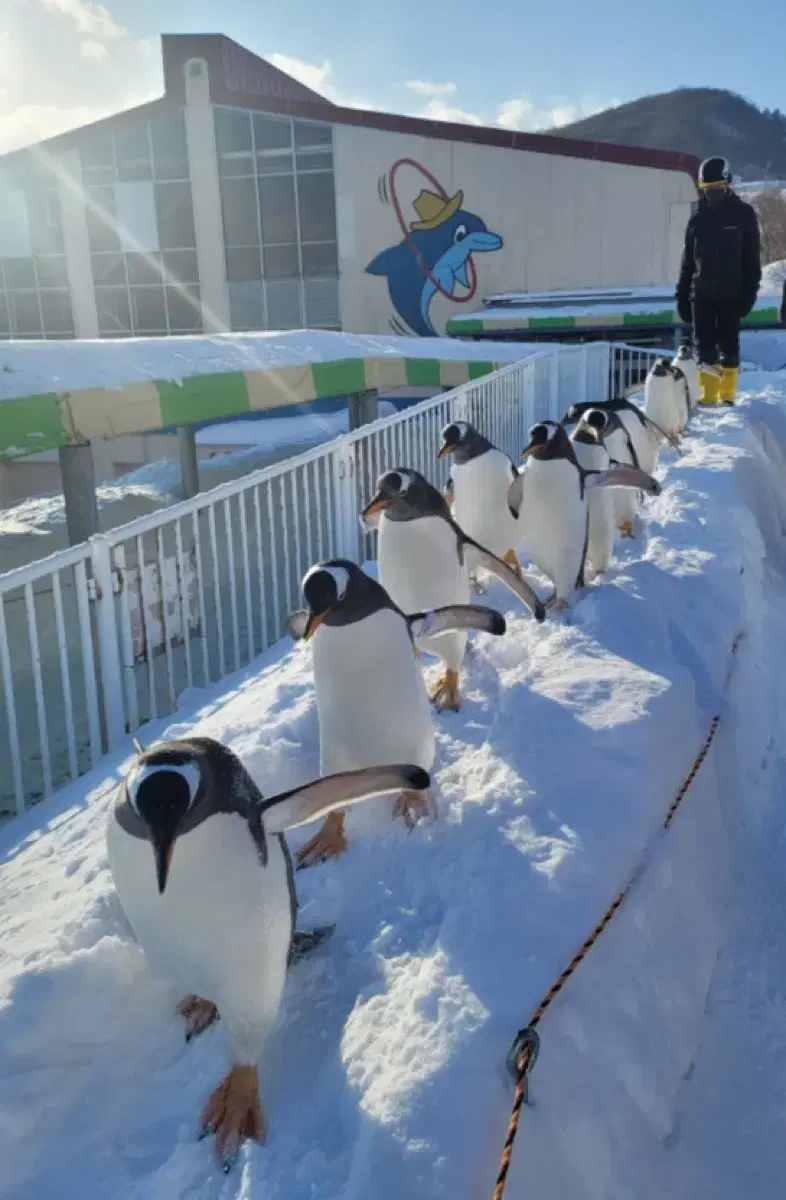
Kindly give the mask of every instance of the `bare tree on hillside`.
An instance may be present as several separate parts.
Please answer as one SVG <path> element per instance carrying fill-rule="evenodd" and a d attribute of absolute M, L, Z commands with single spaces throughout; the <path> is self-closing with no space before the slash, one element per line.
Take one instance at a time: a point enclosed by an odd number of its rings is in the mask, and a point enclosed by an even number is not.
<path fill-rule="evenodd" d="M 786 259 L 786 198 L 781 190 L 773 189 L 765 189 L 752 197 L 750 201 L 757 213 L 761 231 L 761 254 L 763 266 L 775 261 Z"/>

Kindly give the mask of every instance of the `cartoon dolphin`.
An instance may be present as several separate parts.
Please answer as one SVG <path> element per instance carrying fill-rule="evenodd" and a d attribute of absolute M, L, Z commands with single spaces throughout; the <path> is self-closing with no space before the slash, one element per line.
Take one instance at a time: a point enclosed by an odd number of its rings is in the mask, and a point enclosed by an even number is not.
<path fill-rule="evenodd" d="M 469 262 L 473 252 L 489 252 L 501 249 L 503 242 L 500 236 L 487 230 L 485 223 L 477 216 L 461 208 L 463 193 L 459 190 L 450 201 L 424 189 L 413 203 L 420 219 L 411 224 L 409 237 L 398 244 L 381 252 L 366 267 L 366 273 L 387 277 L 389 293 L 394 308 L 412 331 L 421 336 L 437 336 L 429 315 L 430 305 L 439 288 L 452 297 L 457 283 L 469 288 Z"/>

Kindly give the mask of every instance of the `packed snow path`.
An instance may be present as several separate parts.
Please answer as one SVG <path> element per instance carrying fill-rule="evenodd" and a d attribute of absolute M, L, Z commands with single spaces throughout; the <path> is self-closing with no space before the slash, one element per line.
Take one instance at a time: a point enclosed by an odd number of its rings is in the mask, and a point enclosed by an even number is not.
<path fill-rule="evenodd" d="M 786 527 L 786 377 L 761 374 L 747 385 L 767 395 L 732 413 L 701 414 L 681 456 L 664 456 L 662 496 L 646 506 L 643 535 L 623 547 L 605 583 L 588 588 L 566 620 L 535 626 L 496 586 L 488 598 L 508 611 L 509 633 L 501 640 L 478 638 L 467 666 L 462 713 L 440 716 L 436 773 L 441 809 L 438 824 L 409 833 L 387 822 L 385 807 L 353 812 L 347 825 L 351 848 L 344 860 L 298 875 L 302 927 L 335 920 L 335 938 L 292 971 L 279 1026 L 263 1057 L 261 1079 L 271 1129 L 267 1146 L 247 1146 L 235 1172 L 222 1176 L 209 1143 L 195 1141 L 199 1110 L 226 1067 L 224 1034 L 220 1025 L 186 1048 L 170 990 L 149 972 L 112 891 L 104 847 L 106 809 L 131 749 L 0 832 L 0 1198 L 25 1200 L 485 1200 L 493 1186 L 511 1099 L 500 1069 L 511 1038 L 626 880 L 645 846 L 653 845 L 649 866 L 629 900 L 540 1027 L 543 1045 L 511 1170 L 507 1200 L 662 1200 L 663 1195 L 725 1197 L 724 1154 L 745 1139 L 732 1098 L 743 1091 L 762 1185 L 747 1176 L 751 1200 L 775 1200 L 777 1114 L 783 1110 L 775 1064 L 758 1088 L 753 1066 L 771 1046 L 758 1026 L 737 1062 L 733 1030 L 757 997 L 752 985 L 736 1009 L 735 964 L 754 964 L 755 943 L 728 948 L 710 985 L 727 928 L 746 934 L 741 865 L 760 828 L 767 783 L 778 771 L 773 755 L 784 641 L 781 547 Z M 231 743 L 267 794 L 317 773 L 317 729 L 308 649 L 282 646 L 217 690 L 186 695 L 176 721 L 146 728 L 145 739 L 197 730 Z M 657 831 L 717 712 L 724 718 L 714 748 L 666 839 Z M 777 1002 L 765 1011 L 774 1047 L 786 1043 Z M 744 631 L 730 688 L 731 644 Z"/>

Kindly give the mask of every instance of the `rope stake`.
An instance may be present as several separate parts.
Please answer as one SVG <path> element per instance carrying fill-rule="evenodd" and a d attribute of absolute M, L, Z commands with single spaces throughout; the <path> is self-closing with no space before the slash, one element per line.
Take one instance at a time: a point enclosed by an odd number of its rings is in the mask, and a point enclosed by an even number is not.
<path fill-rule="evenodd" d="M 550 1006 L 618 912 L 643 873 L 649 859 L 651 846 L 640 860 L 625 886 L 616 897 L 603 916 L 536 1008 L 529 1024 L 516 1035 L 506 1059 L 508 1069 L 515 1081 L 514 1099 L 492 1200 L 502 1200 L 505 1191 L 513 1147 L 518 1130 L 522 1107 L 531 1104 L 529 1097 L 529 1076 L 539 1053 L 540 1043 L 537 1027 Z M 705 762 L 716 737 L 721 719 L 719 714 L 712 719 L 707 736 L 686 778 L 668 809 L 662 825 L 662 832 L 669 829 L 679 809 Z M 736 655 L 743 634 L 738 634 L 732 643 L 731 654 Z M 732 673 L 731 668 L 725 677 L 727 685 Z"/>

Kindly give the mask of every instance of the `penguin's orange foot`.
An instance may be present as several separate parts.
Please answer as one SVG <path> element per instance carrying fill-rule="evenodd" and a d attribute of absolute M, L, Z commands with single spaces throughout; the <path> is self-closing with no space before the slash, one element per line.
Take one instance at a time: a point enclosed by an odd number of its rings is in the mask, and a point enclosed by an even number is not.
<path fill-rule="evenodd" d="M 635 532 L 632 523 L 629 521 L 622 521 L 619 527 L 619 531 L 622 536 L 626 538 L 635 538 Z"/>
<path fill-rule="evenodd" d="M 424 793 L 419 792 L 403 791 L 396 799 L 393 811 L 393 820 L 402 817 L 408 828 L 412 829 L 421 820 L 428 816 L 430 811 L 427 799 Z"/>
<path fill-rule="evenodd" d="M 297 852 L 297 862 L 298 868 L 305 868 L 313 866 L 333 858 L 337 858 L 349 848 L 344 832 L 344 819 L 342 813 L 328 813 L 319 832 Z"/>
<path fill-rule="evenodd" d="M 243 1141 L 248 1140 L 264 1142 L 267 1134 L 267 1126 L 259 1092 L 258 1071 L 256 1066 L 234 1066 L 208 1100 L 201 1117 L 202 1137 L 214 1133 L 216 1141 L 216 1152 L 225 1170 L 229 1170 L 236 1159 Z"/>
<path fill-rule="evenodd" d="M 439 711 L 449 710 L 459 711 L 461 704 L 461 699 L 459 689 L 459 676 L 457 671 L 448 669 L 430 694 L 431 701 Z"/>
<path fill-rule="evenodd" d="M 523 577 L 522 569 L 517 556 L 514 550 L 510 549 L 505 555 L 503 561 L 512 568 L 519 579 Z"/>
<path fill-rule="evenodd" d="M 218 1009 L 212 1002 L 196 995 L 187 995 L 178 1006 L 178 1012 L 184 1019 L 186 1023 L 186 1042 L 190 1041 L 204 1032 L 215 1022 L 219 1019 Z"/>

